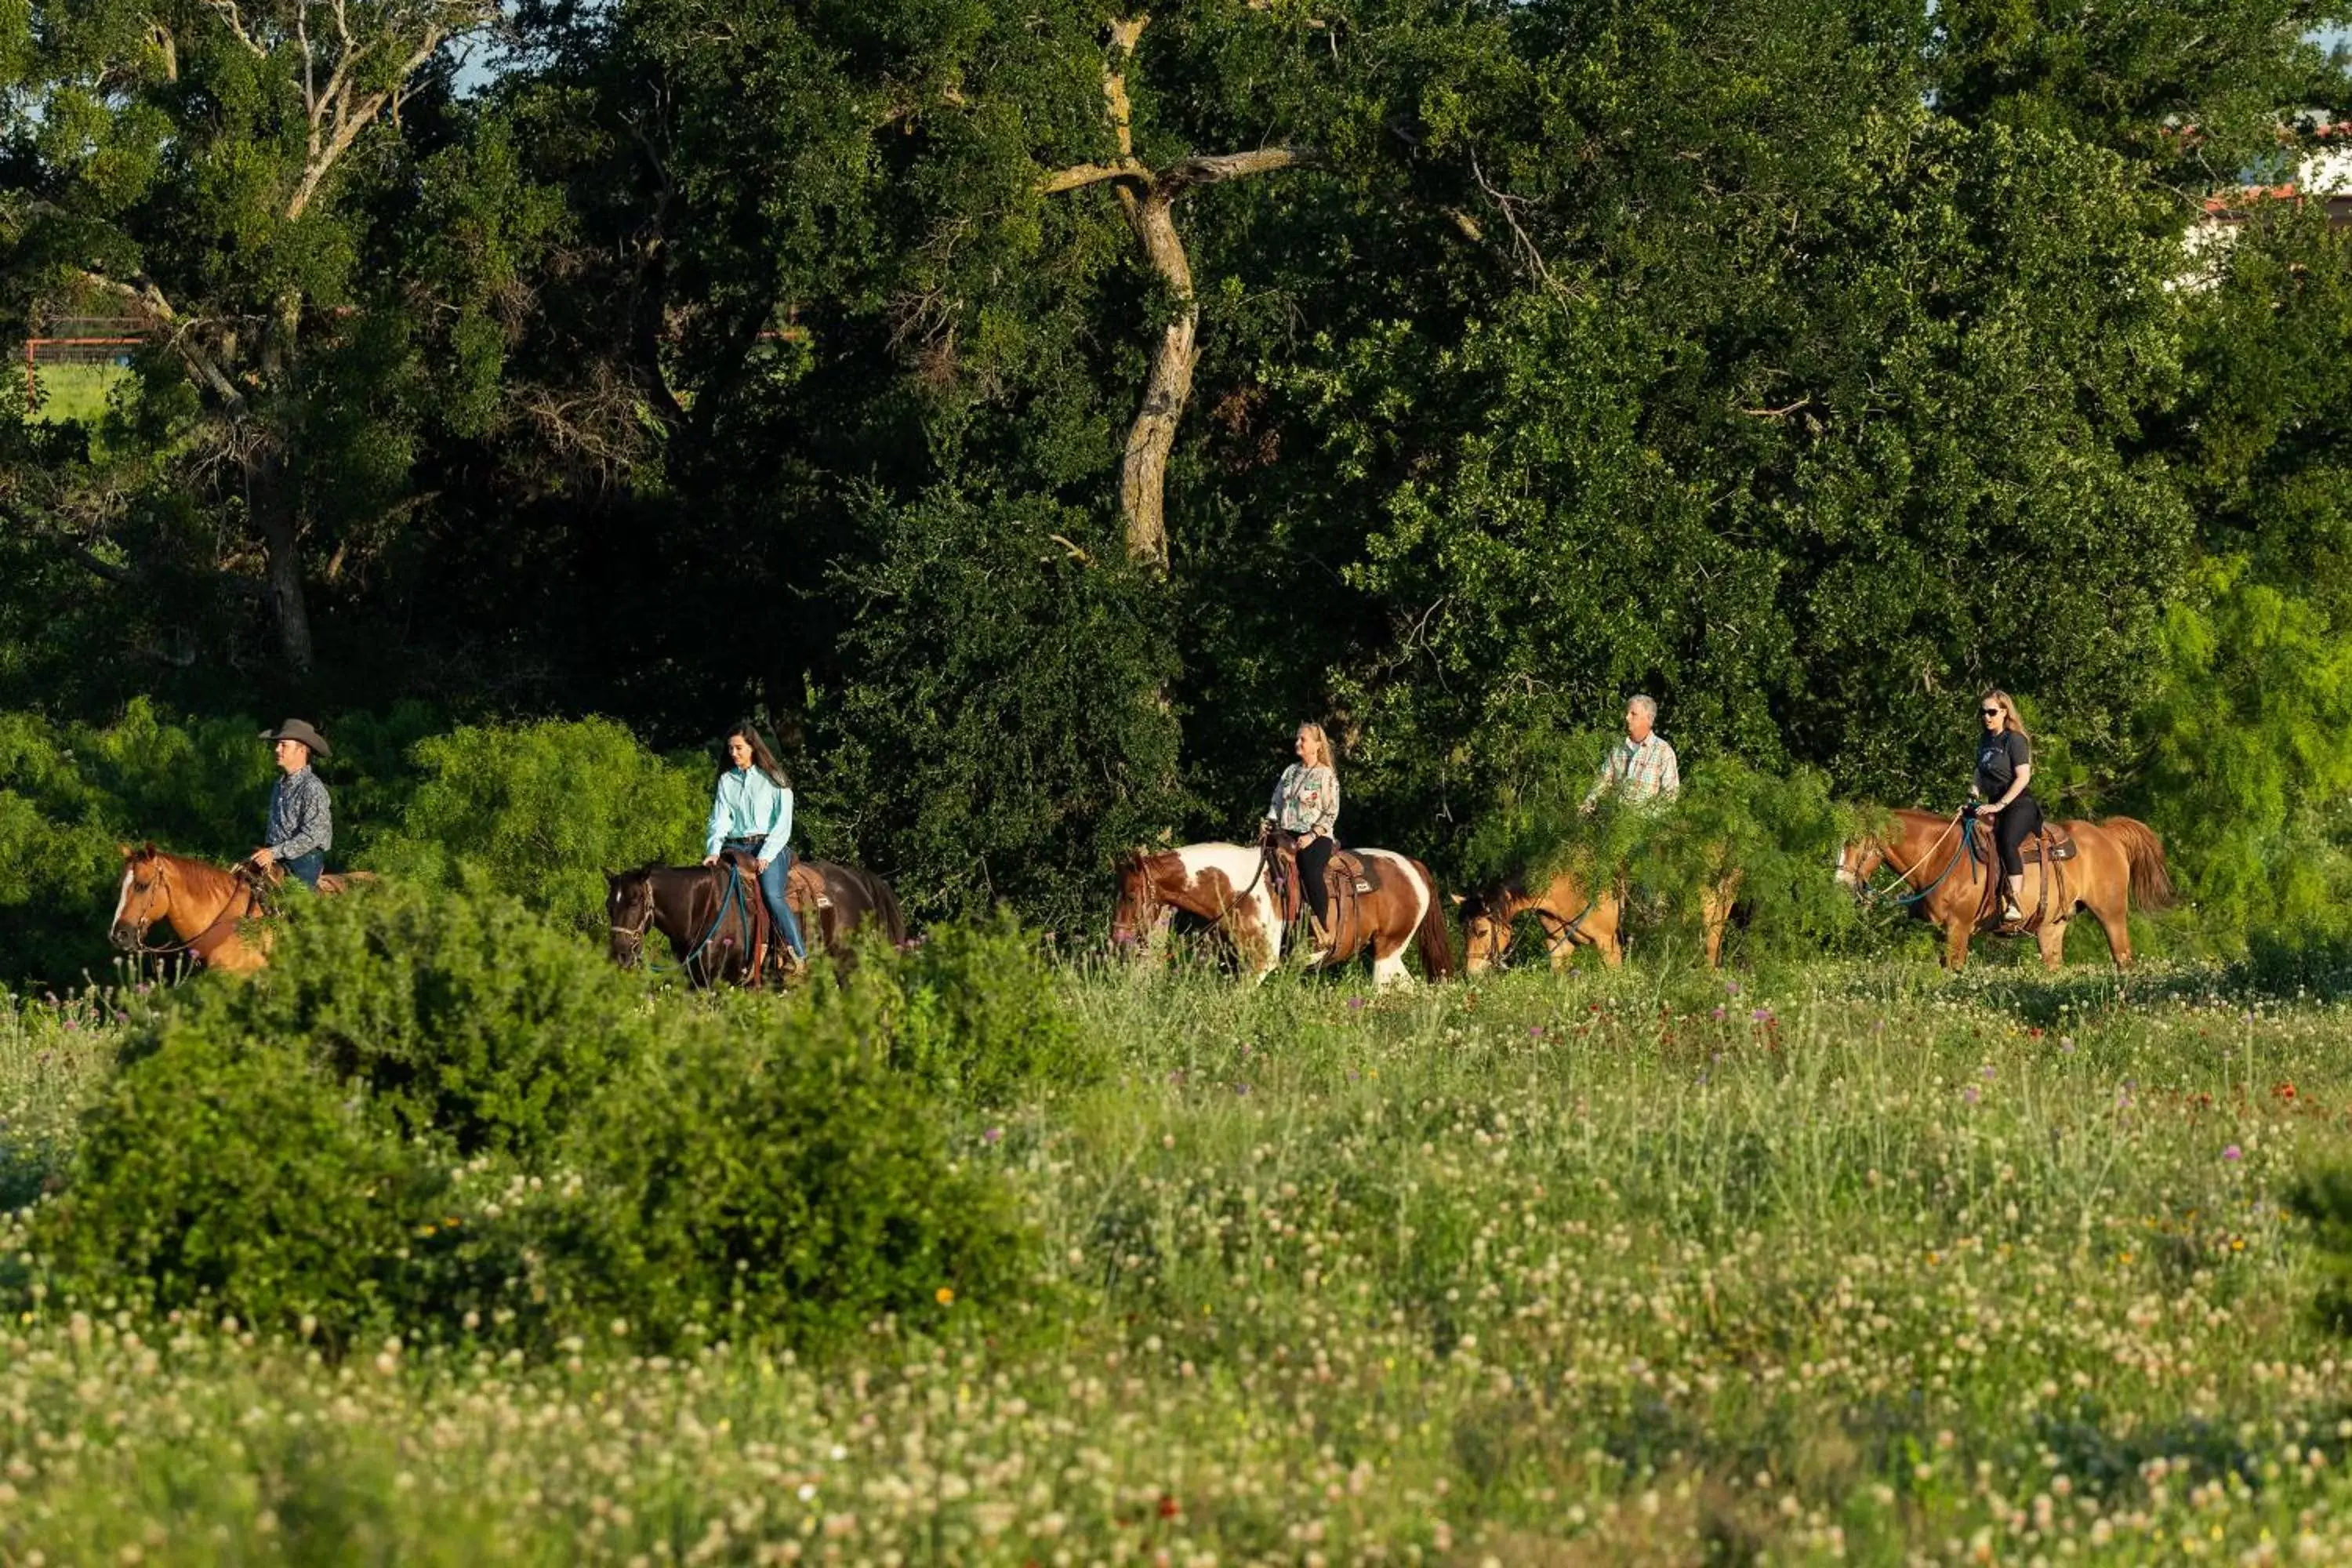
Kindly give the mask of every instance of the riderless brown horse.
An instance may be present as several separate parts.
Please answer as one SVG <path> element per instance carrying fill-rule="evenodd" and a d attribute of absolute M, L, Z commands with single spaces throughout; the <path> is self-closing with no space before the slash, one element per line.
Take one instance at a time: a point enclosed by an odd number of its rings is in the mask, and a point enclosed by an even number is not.
<path fill-rule="evenodd" d="M 1577 946 L 1592 947 L 1605 966 L 1616 967 L 1623 957 L 1622 920 L 1624 899 L 1621 883 L 1594 890 L 1581 872 L 1564 868 L 1538 891 L 1529 891 L 1521 879 L 1507 879 L 1456 901 L 1464 923 L 1466 973 L 1475 974 L 1503 966 L 1512 947 L 1516 920 L 1532 910 L 1542 928 L 1546 954 L 1554 972 L 1565 968 Z M 1701 914 L 1706 960 L 1710 967 L 1719 967 L 1724 936 L 1741 880 L 1741 874 L 1734 869 L 1710 883 L 1703 889 Z"/>
<path fill-rule="evenodd" d="M 1971 938 L 1978 932 L 2035 936 L 2044 965 L 2054 970 L 2063 963 L 2065 930 L 2077 910 L 2087 909 L 2103 928 L 2116 965 L 2127 969 L 2133 961 L 2126 915 L 2133 900 L 2147 910 L 2168 907 L 2175 898 L 2159 838 L 2143 822 L 2125 817 L 2055 824 L 2052 840 L 2071 839 L 2074 852 L 2066 858 L 2042 857 L 2040 843 L 2029 840 L 2021 906 L 2027 921 L 2015 931 L 2001 926 L 1998 864 L 1977 851 L 1990 837 L 1989 830 L 1960 815 L 1948 817 L 1913 808 L 1892 812 L 1887 828 L 1843 845 L 1836 869 L 1839 881 L 1866 898 L 1886 896 L 1942 929 L 1947 941 L 1942 965 L 1956 972 L 1964 965 Z M 1874 892 L 1869 881 L 1883 865 L 1899 875 L 1900 883 Z"/>
<path fill-rule="evenodd" d="M 1156 853 L 1139 850 L 1120 857 L 1115 866 L 1118 891 L 1111 934 L 1115 944 L 1134 946 L 1171 906 L 1215 923 L 1227 933 L 1251 978 L 1260 981 L 1278 964 L 1285 930 L 1265 852 L 1260 847 L 1215 841 Z M 1419 861 L 1387 850 L 1363 849 L 1334 857 L 1344 876 L 1331 911 L 1329 950 L 1318 967 L 1331 968 L 1370 950 L 1375 986 L 1410 982 L 1402 954 L 1416 941 L 1425 973 L 1432 979 L 1450 978 L 1455 966 L 1434 879 Z"/>
<path fill-rule="evenodd" d="M 655 930 L 668 939 L 675 958 L 694 985 L 708 985 L 722 980 L 750 985 L 766 970 L 772 937 L 755 873 L 748 863 L 731 857 L 716 866 L 650 867 L 607 875 L 608 952 L 614 962 L 627 969 L 642 962 L 645 936 Z M 853 932 L 870 925 L 895 946 L 907 939 L 906 921 L 895 895 L 884 879 L 859 868 L 825 861 L 800 861 L 788 877 L 787 897 L 804 932 L 838 961 L 853 960 Z"/>
<path fill-rule="evenodd" d="M 252 926 L 271 915 L 271 893 L 283 879 L 245 869 L 225 870 L 202 861 L 161 851 L 151 843 L 140 847 L 118 846 L 126 863 L 110 930 L 110 942 L 120 950 L 145 956 L 185 956 L 200 968 L 247 973 L 266 965 L 270 934 Z M 330 896 L 374 879 L 367 873 L 320 876 L 318 892 Z M 160 921 L 179 939 L 171 943 L 150 943 L 147 933 Z"/>
<path fill-rule="evenodd" d="M 1547 956 L 1554 972 L 1566 968 L 1575 947 L 1592 947 L 1605 966 L 1615 967 L 1622 962 L 1621 930 L 1623 899 L 1614 885 L 1594 889 L 1579 871 L 1564 868 L 1536 892 L 1528 890 L 1523 879 L 1507 879 L 1456 900 L 1464 928 L 1466 972 L 1474 975 L 1503 966 L 1512 947 L 1516 920 L 1532 910 L 1541 925 Z"/>

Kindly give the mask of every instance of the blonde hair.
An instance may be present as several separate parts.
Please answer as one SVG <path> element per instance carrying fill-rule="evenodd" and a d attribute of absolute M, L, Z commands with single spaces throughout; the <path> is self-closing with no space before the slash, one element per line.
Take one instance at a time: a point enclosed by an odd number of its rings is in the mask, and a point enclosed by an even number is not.
<path fill-rule="evenodd" d="M 1997 702 L 2004 711 L 2004 731 L 2012 731 L 2029 740 L 2031 736 L 2022 722 L 2013 699 L 2004 689 L 1991 689 L 1982 693 L 1979 700 L 1980 709 L 1985 702 Z"/>
<path fill-rule="evenodd" d="M 1328 738 L 1322 726 L 1316 722 L 1307 721 L 1298 725 L 1298 732 L 1310 737 L 1320 765 L 1336 771 L 1336 765 Z"/>

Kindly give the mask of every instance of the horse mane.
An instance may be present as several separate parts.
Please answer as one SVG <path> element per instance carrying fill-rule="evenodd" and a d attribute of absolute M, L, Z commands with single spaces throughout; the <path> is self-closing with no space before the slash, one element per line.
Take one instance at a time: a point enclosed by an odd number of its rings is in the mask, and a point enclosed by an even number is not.
<path fill-rule="evenodd" d="M 149 847 L 141 852 L 141 857 L 163 863 L 183 879 L 192 894 L 202 896 L 220 895 L 225 899 L 235 896 L 241 884 L 234 873 L 200 859 L 167 852 Z"/>

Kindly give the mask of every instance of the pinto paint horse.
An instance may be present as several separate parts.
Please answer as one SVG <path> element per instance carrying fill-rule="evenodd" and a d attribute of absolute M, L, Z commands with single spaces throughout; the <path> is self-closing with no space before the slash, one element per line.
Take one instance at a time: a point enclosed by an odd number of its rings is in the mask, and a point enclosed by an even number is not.
<path fill-rule="evenodd" d="M 1997 868 L 1972 849 L 1970 840 L 1990 829 L 1964 826 L 1962 819 L 1914 809 L 1893 811 L 1886 829 L 1842 845 L 1836 867 L 1837 880 L 1866 899 L 1891 892 L 1898 903 L 1943 930 L 1947 941 L 1941 964 L 1955 973 L 1964 966 L 1972 936 L 1987 926 L 1987 910 L 1998 910 Z M 2034 935 L 2045 967 L 2055 971 L 2063 963 L 2065 930 L 2077 910 L 2087 909 L 2099 923 L 2119 970 L 2134 962 L 2126 918 L 2133 900 L 2147 910 L 2169 907 L 2175 897 L 2160 840 L 2151 828 L 2133 818 L 2116 817 L 2100 822 L 2071 821 L 2051 825 L 2074 842 L 2076 855 L 2058 868 L 2041 859 L 2026 862 L 2021 907 L 2034 920 Z M 1873 890 L 1869 880 L 1883 866 L 1895 872 L 1902 881 L 1890 889 Z"/>
<path fill-rule="evenodd" d="M 1111 935 L 1115 944 L 1132 947 L 1171 908 L 1210 921 L 1225 932 L 1253 981 L 1261 981 L 1279 964 L 1285 933 L 1271 875 L 1261 848 L 1221 842 L 1191 845 L 1158 853 L 1138 851 L 1120 857 L 1116 866 L 1118 892 Z M 1341 893 L 1332 909 L 1330 950 L 1317 967 L 1332 968 L 1370 949 L 1375 986 L 1411 983 L 1402 955 L 1416 941 L 1425 972 L 1432 980 L 1451 977 L 1454 958 L 1434 879 L 1422 863 L 1389 850 L 1357 850 L 1371 890 Z"/>
<path fill-rule="evenodd" d="M 255 923 L 271 917 L 269 889 L 283 880 L 282 871 L 266 884 L 258 872 L 225 870 L 199 860 L 162 852 L 152 844 L 118 847 L 125 863 L 109 939 L 120 950 L 146 957 L 185 956 L 199 968 L 247 973 L 266 966 L 269 942 L 268 930 L 255 930 Z M 320 876 L 318 892 L 329 897 L 375 879 L 368 872 Z M 148 932 L 161 921 L 179 939 L 170 943 L 151 943 Z"/>

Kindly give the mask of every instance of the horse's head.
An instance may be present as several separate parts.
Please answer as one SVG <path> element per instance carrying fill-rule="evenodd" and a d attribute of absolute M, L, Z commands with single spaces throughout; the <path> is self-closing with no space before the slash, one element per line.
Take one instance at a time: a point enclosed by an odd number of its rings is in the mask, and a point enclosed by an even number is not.
<path fill-rule="evenodd" d="M 1840 847 L 1834 864 L 1834 874 L 1839 884 L 1857 893 L 1865 892 L 1871 879 L 1885 861 L 1885 847 L 1875 837 L 1865 837 L 1846 842 Z"/>
<path fill-rule="evenodd" d="M 1143 851 L 1131 851 L 1119 855 L 1113 865 L 1118 891 L 1110 934 L 1112 943 L 1122 951 L 1136 948 L 1155 922 L 1162 901 L 1149 863 L 1150 858 Z"/>
<path fill-rule="evenodd" d="M 1502 967 L 1512 945 L 1514 909 L 1509 891 L 1500 887 L 1485 889 L 1456 900 L 1465 935 L 1466 973 L 1475 974 Z"/>
<path fill-rule="evenodd" d="M 135 848 L 127 845 L 117 846 L 125 862 L 117 904 L 110 929 L 110 942 L 120 950 L 134 952 L 143 946 L 148 928 L 170 915 L 172 893 L 167 860 L 151 842 Z"/>
<path fill-rule="evenodd" d="M 622 968 L 635 968 L 641 960 L 644 939 L 656 913 L 650 874 L 646 869 L 607 874 L 608 894 L 605 907 L 610 929 L 607 956 Z"/>

